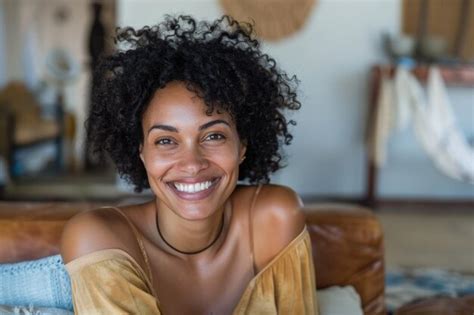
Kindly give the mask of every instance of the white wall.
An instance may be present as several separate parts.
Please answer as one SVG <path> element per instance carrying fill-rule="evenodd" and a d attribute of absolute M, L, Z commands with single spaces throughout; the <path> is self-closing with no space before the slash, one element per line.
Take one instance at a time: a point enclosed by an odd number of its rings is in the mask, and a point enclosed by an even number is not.
<path fill-rule="evenodd" d="M 295 140 L 287 149 L 289 166 L 273 176 L 274 181 L 291 186 L 302 195 L 335 195 L 359 198 L 365 192 L 365 170 L 364 136 L 367 113 L 369 68 L 375 63 L 387 61 L 381 49 L 381 37 L 384 32 L 397 33 L 400 29 L 401 4 L 399 0 L 320 0 L 303 30 L 288 39 L 275 43 L 265 43 L 264 50 L 274 57 L 282 68 L 291 74 L 296 74 L 301 81 L 300 96 L 303 106 L 299 113 L 292 117 L 299 123 L 294 130 Z M 451 180 L 437 171 L 413 138 L 413 134 L 408 131 L 392 137 L 389 148 L 390 153 L 387 167 L 381 172 L 379 189 L 382 196 L 443 197 L 474 197 L 473 186 Z M 123 26 L 140 26 L 154 24 L 162 19 L 164 14 L 185 13 L 200 18 L 214 19 L 223 13 L 217 0 L 163 0 L 159 1 L 143 0 L 120 0 L 118 4 L 118 25 Z M 456 105 L 455 109 L 464 132 L 474 135 L 472 97 L 472 90 L 456 89 L 450 91 Z"/>
<path fill-rule="evenodd" d="M 7 82 L 11 80 L 17 80 L 22 78 L 22 73 L 21 58 L 17 58 L 21 55 L 21 50 L 19 42 L 20 34 L 17 21 L 20 16 L 20 11 L 18 5 L 12 0 L 4 0 L 2 4 L 3 25 L 1 26 L 4 30 L 3 36 L 4 36 L 3 46 L 5 67 L 4 81 Z M 9 57 L 11 56 L 16 56 L 16 58 Z"/>
<path fill-rule="evenodd" d="M 6 82 L 6 66 L 5 61 L 6 57 L 5 40 L 5 13 L 6 9 L 5 6 L 6 6 L 5 2 L 1 1 L 0 2 L 0 87 L 4 86 Z"/>

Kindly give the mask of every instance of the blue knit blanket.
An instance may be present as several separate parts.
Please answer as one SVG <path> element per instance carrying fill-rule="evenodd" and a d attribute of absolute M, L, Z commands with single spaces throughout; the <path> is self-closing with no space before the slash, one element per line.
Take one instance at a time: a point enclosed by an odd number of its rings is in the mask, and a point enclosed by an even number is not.
<path fill-rule="evenodd" d="M 60 255 L 55 255 L 35 260 L 9 264 L 0 264 L 0 305 L 12 305 L 25 306 L 32 305 L 38 307 L 60 308 L 68 310 L 73 310 L 70 280 Z"/>

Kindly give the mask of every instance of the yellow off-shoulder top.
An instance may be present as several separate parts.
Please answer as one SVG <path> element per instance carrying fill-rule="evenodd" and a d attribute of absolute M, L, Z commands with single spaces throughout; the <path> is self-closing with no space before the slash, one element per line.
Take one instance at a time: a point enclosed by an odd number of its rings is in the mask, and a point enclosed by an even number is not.
<path fill-rule="evenodd" d="M 80 315 L 111 314 L 160 314 L 160 303 L 154 295 L 152 286 L 146 274 L 137 262 L 125 251 L 118 249 L 106 249 L 82 256 L 65 265 L 70 275 L 73 295 L 74 313 Z M 289 244 L 262 270 L 250 281 L 233 312 L 234 315 L 241 314 L 318 314 L 314 271 L 309 233 L 306 228 Z"/>

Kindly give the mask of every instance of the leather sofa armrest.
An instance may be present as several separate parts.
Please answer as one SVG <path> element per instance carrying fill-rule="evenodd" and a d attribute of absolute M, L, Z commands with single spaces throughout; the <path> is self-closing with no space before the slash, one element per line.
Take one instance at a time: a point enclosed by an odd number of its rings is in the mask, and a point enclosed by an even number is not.
<path fill-rule="evenodd" d="M 341 286 L 352 285 L 360 295 L 365 314 L 385 314 L 384 297 L 384 252 L 382 227 L 375 215 L 369 209 L 354 205 L 327 203 L 303 208 L 307 218 L 307 226 L 311 237 L 314 263 L 315 267 L 317 287 L 324 288 L 335 285 Z"/>
<path fill-rule="evenodd" d="M 0 202 L 0 263 L 12 263 L 27 260 L 37 259 L 59 253 L 59 243 L 63 228 L 68 219 L 80 212 L 95 208 L 102 205 L 101 203 L 79 202 Z"/>

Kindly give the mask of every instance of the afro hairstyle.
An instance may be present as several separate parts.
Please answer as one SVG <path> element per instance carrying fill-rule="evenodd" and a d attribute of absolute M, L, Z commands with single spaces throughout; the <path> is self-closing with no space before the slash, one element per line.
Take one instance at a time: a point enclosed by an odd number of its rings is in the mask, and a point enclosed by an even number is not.
<path fill-rule="evenodd" d="M 239 136 L 247 145 L 246 158 L 239 168 L 239 180 L 246 180 L 250 183 L 268 182 L 270 174 L 283 167 L 281 146 L 290 144 L 292 138 L 287 125 L 294 125 L 295 121 L 284 118 L 287 111 L 299 109 L 301 105 L 296 96 L 298 80 L 295 76 L 290 77 L 277 67 L 275 60 L 262 52 L 251 24 L 238 22 L 227 15 L 211 22 L 197 21 L 191 16 L 181 15 L 175 17 L 167 15 L 163 22 L 152 27 L 146 26 L 140 29 L 130 27 L 118 28 L 115 40 L 118 48 L 112 55 L 103 58 L 94 72 L 90 114 L 86 122 L 87 137 L 90 153 L 103 160 L 107 154 L 115 164 L 121 177 L 133 185 L 137 193 L 149 187 L 146 170 L 139 156 L 139 149 L 143 139 L 142 116 L 156 91 L 172 81 L 181 81 L 205 102 L 209 116 L 214 110 L 227 111 L 235 122 Z"/>

